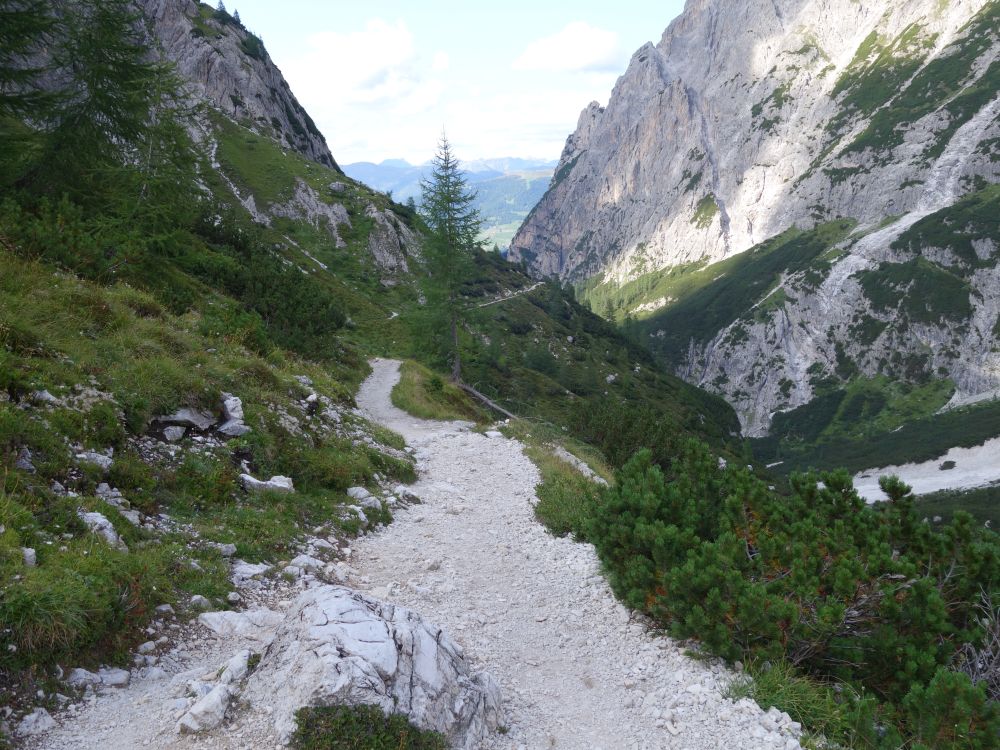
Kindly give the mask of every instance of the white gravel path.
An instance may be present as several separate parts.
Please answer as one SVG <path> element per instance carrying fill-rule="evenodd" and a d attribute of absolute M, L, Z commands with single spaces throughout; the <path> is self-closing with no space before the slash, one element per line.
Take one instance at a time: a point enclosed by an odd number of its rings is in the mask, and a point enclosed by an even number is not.
<path fill-rule="evenodd" d="M 355 543 L 354 564 L 366 574 L 368 592 L 418 610 L 459 640 L 477 668 L 491 672 L 503 688 L 508 714 L 508 733 L 495 738 L 494 748 L 561 748 L 587 750 L 630 748 L 746 749 L 800 747 L 790 730 L 777 731 L 777 711 L 766 714 L 752 701 L 732 702 L 721 696 L 733 675 L 723 666 L 690 659 L 677 642 L 655 636 L 616 601 L 600 572 L 592 546 L 550 536 L 534 518 L 533 506 L 539 474 L 517 441 L 482 436 L 463 424 L 417 420 L 392 406 L 388 395 L 399 377 L 397 361 L 375 360 L 373 374 L 358 392 L 358 403 L 371 419 L 399 432 L 416 451 L 421 478 L 411 489 L 425 502 L 398 513 L 392 525 Z"/>
<path fill-rule="evenodd" d="M 466 424 L 417 420 L 392 407 L 388 395 L 398 379 L 399 362 L 376 359 L 373 374 L 362 386 L 357 402 L 371 418 L 403 434 L 416 451 L 421 477 L 412 489 L 424 502 L 397 512 L 390 527 L 353 541 L 348 585 L 411 608 L 443 627 L 465 650 L 476 670 L 490 671 L 503 687 L 507 725 L 482 750 L 640 750 L 797 750 L 798 726 L 773 709 L 766 713 L 748 699 L 734 703 L 721 696 L 733 676 L 723 665 L 685 657 L 683 645 L 657 636 L 616 602 L 600 573 L 592 546 L 550 536 L 532 515 L 539 474 L 517 441 L 477 434 Z M 268 712 L 254 711 L 238 698 L 222 727 L 203 735 L 176 735 L 175 724 L 190 702 L 185 700 L 187 681 L 216 673 L 239 648 L 261 651 L 261 644 L 243 637 L 219 638 L 198 623 L 181 625 L 164 620 L 150 637 L 168 633 L 173 644 L 159 654 L 157 669 L 134 669 L 129 687 L 105 690 L 56 714 L 57 728 L 26 743 L 36 750 L 130 750 L 134 748 L 251 750 L 280 747 Z M 245 592 L 249 606 L 286 611 L 297 590 L 281 581 Z"/>

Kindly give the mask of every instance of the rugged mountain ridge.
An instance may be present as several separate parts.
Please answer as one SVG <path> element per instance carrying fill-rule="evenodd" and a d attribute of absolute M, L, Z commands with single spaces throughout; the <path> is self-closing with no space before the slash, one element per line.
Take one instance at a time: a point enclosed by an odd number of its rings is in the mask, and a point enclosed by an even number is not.
<path fill-rule="evenodd" d="M 750 434 L 765 434 L 774 413 L 810 402 L 820 380 L 884 374 L 916 380 L 929 377 L 954 380 L 954 403 L 1000 387 L 1000 362 L 996 362 L 996 229 L 980 221 L 964 241 L 977 243 L 973 259 L 962 261 L 953 248 L 903 235 L 915 225 L 942 230 L 955 218 L 942 213 L 962 197 L 998 181 L 999 3 L 995 0 L 893 2 L 876 6 L 845 0 L 753 0 L 739 4 L 693 0 L 657 43 L 638 50 L 604 108 L 590 104 L 567 142 L 550 189 L 514 238 L 511 254 L 539 275 L 553 274 L 584 286 L 585 295 L 603 300 L 602 314 L 652 316 L 642 326 L 681 375 L 727 396 Z M 794 228 L 806 231 L 844 217 L 854 226 L 827 242 L 812 268 L 775 268 L 743 309 L 718 319 L 715 329 L 686 337 L 685 324 L 668 312 L 684 296 L 665 277 L 697 270 L 745 252 Z M 940 315 L 900 313 L 923 285 L 939 286 L 926 277 L 943 274 L 964 289 Z M 992 198 L 984 195 L 972 212 L 984 221 Z M 698 283 L 711 285 L 727 272 L 721 268 Z M 892 300 L 870 298 L 890 287 Z M 653 320 L 664 307 L 667 321 Z"/>
<path fill-rule="evenodd" d="M 173 63 L 195 100 L 208 105 L 210 112 L 196 136 L 208 148 L 213 172 L 256 222 L 280 231 L 280 238 L 293 253 L 306 255 L 308 266 L 318 262 L 309 254 L 316 237 L 303 237 L 311 231 L 289 231 L 297 223 L 308 226 L 322 242 L 330 241 L 337 250 L 347 248 L 350 239 L 364 244 L 384 283 L 393 285 L 408 268 L 408 259 L 418 253 L 418 237 L 405 221 L 371 191 L 344 177 L 322 135 L 257 37 L 230 14 L 191 0 L 143 0 L 142 7 L 152 26 L 164 56 Z M 270 145 L 263 145 L 254 136 L 266 139 L 284 151 L 280 157 Z"/>
<path fill-rule="evenodd" d="M 143 10 L 152 23 L 165 55 L 175 64 L 180 75 L 192 86 L 199 97 L 235 120 L 248 119 L 277 140 L 311 159 L 334 169 L 338 168 L 323 135 L 298 101 L 280 71 L 270 58 L 260 38 L 248 30 L 238 21 L 224 12 L 217 13 L 208 5 L 190 0 L 142 0 Z"/>

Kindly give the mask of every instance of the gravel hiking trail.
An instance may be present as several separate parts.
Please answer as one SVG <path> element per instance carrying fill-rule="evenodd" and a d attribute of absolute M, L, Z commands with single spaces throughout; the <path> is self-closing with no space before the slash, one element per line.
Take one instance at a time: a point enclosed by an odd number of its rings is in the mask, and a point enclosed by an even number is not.
<path fill-rule="evenodd" d="M 420 420 L 392 406 L 389 394 L 399 379 L 399 361 L 373 360 L 373 372 L 358 392 L 357 403 L 369 418 L 400 433 L 415 450 L 420 478 L 411 489 L 424 503 L 396 512 L 393 524 L 355 542 L 353 565 L 364 574 L 359 587 L 380 598 L 410 607 L 445 629 L 465 650 L 477 669 L 490 671 L 503 687 L 507 723 L 488 748 L 608 750 L 635 749 L 798 748 L 798 727 L 776 711 L 766 713 L 750 700 L 733 702 L 722 695 L 734 675 L 722 665 L 690 658 L 676 641 L 655 635 L 615 600 L 601 573 L 593 546 L 551 536 L 535 518 L 533 508 L 539 473 L 516 440 L 481 435 L 465 423 Z"/>
<path fill-rule="evenodd" d="M 390 392 L 399 379 L 399 361 L 374 360 L 372 374 L 362 386 L 356 401 L 369 418 L 401 433 L 415 452 L 420 479 L 411 489 L 423 502 L 395 512 L 393 524 L 351 542 L 349 586 L 414 610 L 441 627 L 463 648 L 475 671 L 488 670 L 502 686 L 505 722 L 481 750 L 723 750 L 800 750 L 798 726 L 774 709 L 765 712 L 749 699 L 732 702 L 722 696 L 734 675 L 717 661 L 692 660 L 677 641 L 655 635 L 640 618 L 632 617 L 612 596 L 591 546 L 551 536 L 533 516 L 539 474 L 517 441 L 479 434 L 467 423 L 418 420 L 391 406 Z M 223 724 L 207 733 L 179 735 L 175 727 L 186 710 L 189 680 L 212 679 L 237 649 L 261 652 L 265 643 L 252 633 L 222 637 L 195 621 L 186 623 L 154 620 L 149 637 L 169 634 L 155 668 L 134 668 L 127 687 L 91 692 L 55 714 L 55 728 L 25 741 L 30 750 L 196 750 L 254 750 L 281 747 L 269 710 L 257 711 L 240 698 L 231 705 Z M 265 577 L 254 589 L 243 589 L 243 608 L 285 613 L 303 584 Z"/>

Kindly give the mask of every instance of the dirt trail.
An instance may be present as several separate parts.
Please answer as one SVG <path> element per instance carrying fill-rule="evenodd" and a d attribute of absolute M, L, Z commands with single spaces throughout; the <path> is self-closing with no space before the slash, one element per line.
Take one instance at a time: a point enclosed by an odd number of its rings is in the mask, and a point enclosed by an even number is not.
<path fill-rule="evenodd" d="M 675 641 L 654 637 L 616 601 L 602 576 L 592 546 L 552 537 L 534 518 L 535 487 L 540 476 L 517 441 L 477 434 L 462 423 L 417 420 L 392 406 L 388 397 L 399 376 L 399 362 L 376 359 L 373 373 L 359 391 L 357 402 L 370 418 L 401 433 L 416 450 L 421 479 L 411 488 L 425 503 L 398 513 L 392 525 L 355 543 L 354 563 L 368 578 L 361 586 L 377 596 L 414 608 L 441 626 L 461 643 L 478 668 L 490 671 L 502 686 L 508 713 L 507 734 L 496 737 L 494 748 L 567 748 L 616 750 L 627 748 L 798 748 L 789 731 L 767 731 L 775 721 L 749 700 L 735 704 L 721 696 L 732 675 L 725 668 L 689 659 Z"/>
<path fill-rule="evenodd" d="M 421 479 L 411 488 L 424 502 L 396 512 L 392 525 L 352 542 L 350 586 L 413 609 L 444 628 L 464 649 L 476 670 L 490 671 L 502 686 L 507 724 L 483 749 L 635 750 L 800 749 L 797 726 L 774 710 L 766 714 L 752 701 L 731 702 L 721 696 L 733 675 L 720 664 L 692 660 L 675 641 L 654 637 L 615 600 L 600 572 L 592 546 L 550 536 L 533 517 L 538 472 L 517 441 L 481 435 L 464 423 L 417 420 L 390 405 L 390 391 L 399 378 L 399 362 L 377 359 L 356 400 L 370 418 L 401 433 L 415 450 Z M 188 706 L 189 681 L 213 678 L 234 652 L 244 647 L 259 653 L 264 646 L 251 635 L 219 637 L 197 622 L 185 625 L 172 621 L 153 624 L 151 639 L 167 631 L 172 643 L 153 666 L 134 670 L 128 688 L 104 690 L 55 714 L 58 727 L 26 743 L 37 750 L 130 750 L 134 748 L 251 750 L 280 747 L 269 712 L 257 712 L 239 698 L 230 706 L 224 725 L 203 735 L 178 735 L 174 727 Z M 277 579 L 244 592 L 246 606 L 285 612 L 302 584 L 289 584 Z"/>

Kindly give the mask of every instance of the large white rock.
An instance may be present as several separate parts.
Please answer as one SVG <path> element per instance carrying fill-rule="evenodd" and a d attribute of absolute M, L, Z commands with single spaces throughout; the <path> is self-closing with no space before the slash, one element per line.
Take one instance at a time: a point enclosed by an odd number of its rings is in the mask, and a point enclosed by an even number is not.
<path fill-rule="evenodd" d="M 487 673 L 472 673 L 460 647 L 438 627 L 423 620 L 419 614 L 338 586 L 319 586 L 302 593 L 288 611 L 256 671 L 250 676 L 244 695 L 256 708 L 272 707 L 276 731 L 286 741 L 295 728 L 295 711 L 304 706 L 375 704 L 387 712 L 405 713 L 416 726 L 444 733 L 455 747 L 472 748 L 497 727 L 501 700 L 499 687 Z"/>
<path fill-rule="evenodd" d="M 71 670 L 65 682 L 74 687 L 92 687 L 101 684 L 101 676 L 95 673 L 82 668 L 76 668 Z"/>
<path fill-rule="evenodd" d="M 121 668 L 101 668 L 98 673 L 100 677 L 102 686 L 113 687 L 126 687 L 130 683 L 131 675 L 129 671 Z"/>
<path fill-rule="evenodd" d="M 237 559 L 233 561 L 230 579 L 236 586 L 249 585 L 255 583 L 252 579 L 269 571 L 273 567 L 265 563 L 252 564 L 240 559 Z"/>
<path fill-rule="evenodd" d="M 113 457 L 94 451 L 85 451 L 75 455 L 79 462 L 96 466 L 105 472 L 109 471 L 113 463 Z"/>
<path fill-rule="evenodd" d="M 17 726 L 17 731 L 20 736 L 30 736 L 51 730 L 57 725 L 47 710 L 41 707 L 37 707 L 30 713 L 23 717 Z"/>
<path fill-rule="evenodd" d="M 244 414 L 242 402 L 240 398 L 231 394 L 222 393 L 222 409 L 225 420 L 237 420 L 242 421 L 244 418 Z"/>
<path fill-rule="evenodd" d="M 178 722 L 176 730 L 180 733 L 194 733 L 208 731 L 215 728 L 221 724 L 225 717 L 225 713 L 234 695 L 234 691 L 226 684 L 218 684 L 209 692 L 197 701 Z"/>
<path fill-rule="evenodd" d="M 78 515 L 84 523 L 94 533 L 105 539 L 110 546 L 123 552 L 127 552 L 128 548 L 125 543 L 121 540 L 110 521 L 103 514 L 96 512 L 89 512 L 79 511 Z"/>
<path fill-rule="evenodd" d="M 251 428 L 244 423 L 241 419 L 230 419 L 218 427 L 217 431 L 229 437 L 239 437 L 251 432 Z"/>
<path fill-rule="evenodd" d="M 240 474 L 240 482 L 245 490 L 255 492 L 262 492 L 267 491 L 283 493 L 291 493 L 295 492 L 292 478 L 281 476 L 274 476 L 265 481 L 259 480 L 248 474 Z"/>
<path fill-rule="evenodd" d="M 282 616 L 272 610 L 264 609 L 257 609 L 240 612 L 228 611 L 205 612 L 198 616 L 198 621 L 221 637 L 228 638 L 247 638 L 263 641 L 269 640 L 282 621 Z"/>
<path fill-rule="evenodd" d="M 228 662 L 222 672 L 219 679 L 220 683 L 225 684 L 230 684 L 239 683 L 247 675 L 249 668 L 249 660 L 251 653 L 249 650 L 245 649 L 236 653 Z"/>

